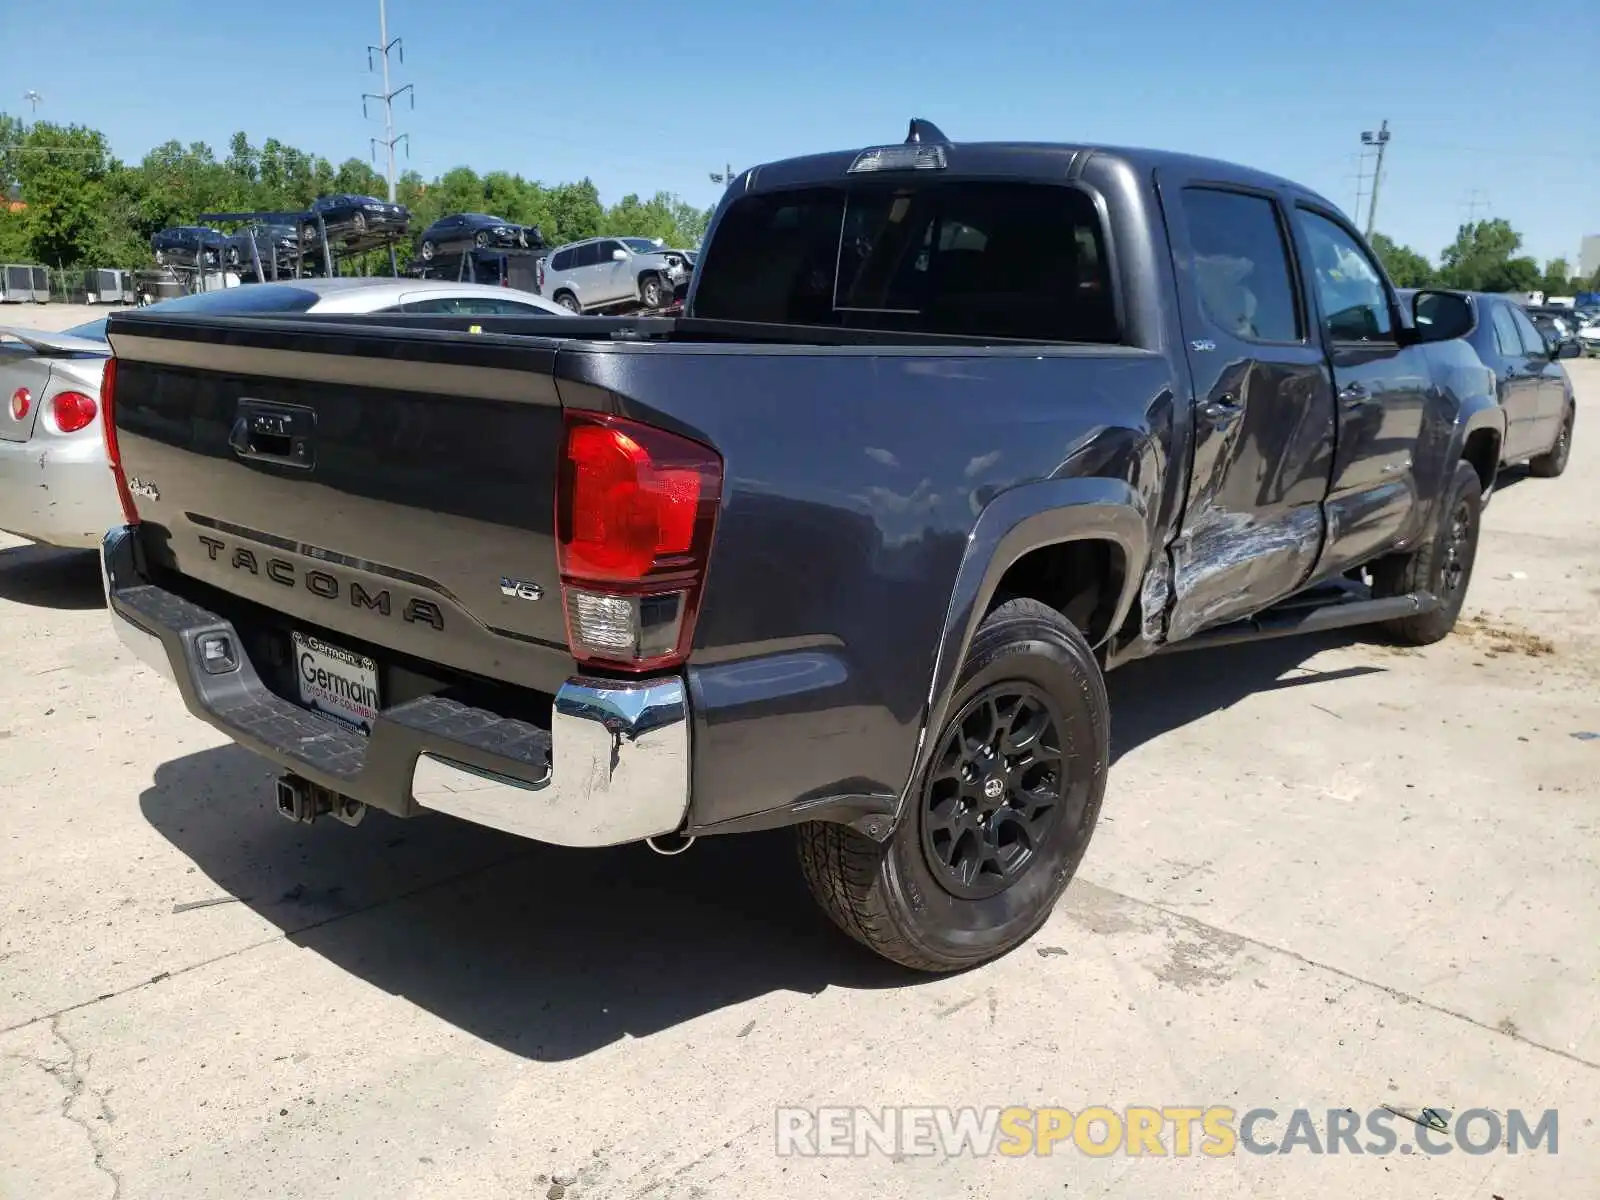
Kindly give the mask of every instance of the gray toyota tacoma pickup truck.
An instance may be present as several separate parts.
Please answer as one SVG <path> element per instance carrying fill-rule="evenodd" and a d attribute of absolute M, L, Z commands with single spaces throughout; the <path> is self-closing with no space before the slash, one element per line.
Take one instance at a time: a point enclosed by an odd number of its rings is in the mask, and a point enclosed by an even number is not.
<path fill-rule="evenodd" d="M 1461 333 L 1471 319 L 1457 296 L 1422 291 L 1403 307 L 1366 244 L 1332 203 L 1290 182 L 1231 164 L 1166 153 L 1050 144 L 956 144 L 918 120 L 904 142 L 774 162 L 742 173 L 720 203 L 681 319 L 228 316 L 143 311 L 109 318 L 108 451 L 127 517 L 102 547 L 110 611 L 122 640 L 177 686 L 191 712 L 282 767 L 276 803 L 287 816 L 446 813 L 566 847 L 644 841 L 673 852 L 704 836 L 795 826 L 802 872 L 830 918 L 878 954 L 921 971 L 957 970 L 1013 949 L 1043 923 L 1086 852 L 1107 784 L 1109 718 L 1103 672 L 1154 653 L 1365 623 L 1413 645 L 1446 637 L 1461 610 L 1505 422 Z"/>

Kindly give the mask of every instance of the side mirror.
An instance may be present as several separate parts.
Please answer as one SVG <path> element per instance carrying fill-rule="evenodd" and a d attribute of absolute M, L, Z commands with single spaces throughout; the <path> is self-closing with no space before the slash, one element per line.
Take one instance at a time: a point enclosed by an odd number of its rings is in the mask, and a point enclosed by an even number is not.
<path fill-rule="evenodd" d="M 1469 333 L 1473 325 L 1473 311 L 1466 297 L 1456 292 L 1424 290 L 1416 293 L 1412 303 L 1413 325 L 1417 341 L 1424 343 L 1446 341 L 1462 337 Z"/>
<path fill-rule="evenodd" d="M 1575 358 L 1579 356 L 1581 352 L 1581 347 L 1576 340 L 1569 340 L 1562 343 L 1559 347 L 1558 356 L 1561 358 Z"/>
<path fill-rule="evenodd" d="M 613 251 L 611 256 L 614 261 L 621 262 L 628 262 L 629 256 L 626 250 L 619 248 Z"/>

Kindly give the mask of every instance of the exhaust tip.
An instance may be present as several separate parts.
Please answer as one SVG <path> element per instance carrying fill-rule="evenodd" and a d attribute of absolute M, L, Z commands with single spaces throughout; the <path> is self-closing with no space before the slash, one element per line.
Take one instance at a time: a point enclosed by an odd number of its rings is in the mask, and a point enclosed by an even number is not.
<path fill-rule="evenodd" d="M 684 854 L 698 839 L 693 836 L 685 836 L 674 833 L 644 839 L 647 846 L 656 853 L 668 857 Z"/>

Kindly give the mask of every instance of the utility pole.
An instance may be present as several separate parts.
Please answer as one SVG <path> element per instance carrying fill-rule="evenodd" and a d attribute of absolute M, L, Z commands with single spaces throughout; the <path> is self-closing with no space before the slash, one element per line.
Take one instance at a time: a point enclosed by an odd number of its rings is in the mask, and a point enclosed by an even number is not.
<path fill-rule="evenodd" d="M 1375 217 L 1385 151 L 1390 138 L 1385 118 L 1377 132 L 1362 131 L 1361 140 L 1363 145 L 1376 147 L 1376 161 L 1372 180 L 1365 236 L 1370 240 L 1374 231 Z"/>
<path fill-rule="evenodd" d="M 711 182 L 727 187 L 731 187 L 735 177 L 731 167 L 731 163 L 726 163 L 724 172 L 719 174 L 714 172 L 709 175 Z"/>
<path fill-rule="evenodd" d="M 382 93 L 363 93 L 363 116 L 368 116 L 367 100 L 381 102 L 384 108 L 385 137 L 371 139 L 374 158 L 379 145 L 386 149 L 387 200 L 392 204 L 396 199 L 395 148 L 398 143 L 405 142 L 409 157 L 409 135 L 394 133 L 393 102 L 401 93 L 410 93 L 411 106 L 414 111 L 415 94 L 411 83 L 391 90 L 390 83 L 390 54 L 397 51 L 400 64 L 404 62 L 402 38 L 396 37 L 390 41 L 387 29 L 386 0 L 378 0 L 380 23 L 380 44 L 368 46 L 369 71 L 374 69 L 374 53 L 381 59 Z"/>
<path fill-rule="evenodd" d="M 1484 189 L 1472 189 L 1467 200 L 1463 202 L 1463 207 L 1466 211 L 1467 224 L 1475 224 L 1477 220 L 1477 212 L 1481 209 L 1487 212 L 1490 207 Z"/>
<path fill-rule="evenodd" d="M 33 117 L 36 124 L 37 109 L 38 105 L 45 98 L 37 91 L 31 89 L 23 93 L 22 98 L 24 102 L 30 104 Z"/>

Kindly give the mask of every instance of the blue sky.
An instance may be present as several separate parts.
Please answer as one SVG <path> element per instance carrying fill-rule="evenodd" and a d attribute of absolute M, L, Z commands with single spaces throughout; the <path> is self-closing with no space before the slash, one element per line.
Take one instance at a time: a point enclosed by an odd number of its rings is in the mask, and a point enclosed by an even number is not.
<path fill-rule="evenodd" d="M 515 170 L 550 183 L 590 175 L 608 202 L 629 191 L 671 190 L 700 205 L 717 197 L 708 172 L 798 153 L 900 139 L 909 115 L 928 116 L 956 140 L 1008 138 L 1150 145 L 1224 157 L 1289 176 L 1352 208 L 1359 134 L 1388 117 L 1393 136 L 1379 199 L 1379 228 L 1435 258 L 1477 199 L 1479 213 L 1510 219 L 1534 256 L 1576 258 L 1580 235 L 1600 232 L 1600 136 L 1592 89 L 1581 114 L 1576 93 L 1600 62 L 1600 11 L 1591 2 L 1541 8 L 1498 0 L 1349 0 L 1335 7 L 1233 0 L 1075 4 L 998 0 L 987 6 L 943 0 L 811 0 L 803 4 L 702 0 L 625 7 L 495 0 L 389 0 L 391 34 L 404 37 L 407 58 L 395 81 L 416 84 L 416 111 L 400 110 L 397 127 L 412 136 L 410 165 L 430 176 L 456 165 Z M 206 141 L 221 153 L 235 128 L 258 144 L 270 135 L 335 160 L 366 155 L 379 123 L 362 118 L 360 93 L 379 90 L 364 48 L 377 40 L 377 0 L 276 0 L 248 5 L 187 0 L 0 0 L 0 46 L 7 48 L 1 108 L 17 113 L 26 87 L 45 94 L 39 117 L 102 128 L 120 157 L 134 159 L 167 138 Z M 1572 97 L 1572 108 L 1552 108 L 1542 96 Z"/>

